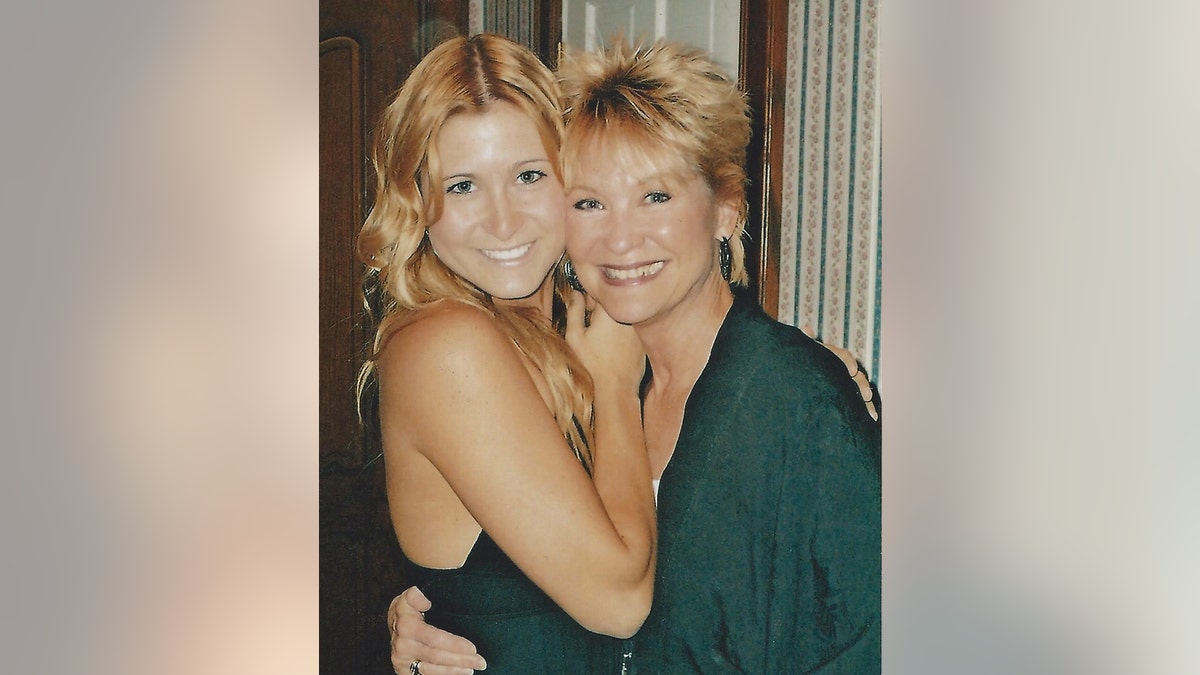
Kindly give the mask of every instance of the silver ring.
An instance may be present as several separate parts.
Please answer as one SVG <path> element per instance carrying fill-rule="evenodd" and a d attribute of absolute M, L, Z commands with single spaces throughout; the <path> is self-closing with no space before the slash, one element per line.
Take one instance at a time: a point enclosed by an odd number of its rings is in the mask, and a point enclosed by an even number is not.
<path fill-rule="evenodd" d="M 415 659 L 410 663 L 409 670 L 409 675 L 421 675 L 420 670 L 420 666 L 421 662 L 420 659 Z"/>

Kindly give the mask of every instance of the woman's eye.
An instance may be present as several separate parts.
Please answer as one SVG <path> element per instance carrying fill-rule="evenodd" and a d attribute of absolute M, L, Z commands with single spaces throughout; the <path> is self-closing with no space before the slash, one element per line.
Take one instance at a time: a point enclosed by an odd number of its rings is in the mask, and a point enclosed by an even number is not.
<path fill-rule="evenodd" d="M 449 186 L 446 190 L 446 194 L 466 194 L 472 192 L 474 188 L 474 186 L 472 182 L 468 180 L 460 181 Z"/>
<path fill-rule="evenodd" d="M 596 199 L 590 198 L 585 198 L 574 203 L 573 207 L 578 210 L 592 210 L 601 208 L 601 204 Z"/>
<path fill-rule="evenodd" d="M 518 182 L 525 184 L 530 184 L 535 183 L 546 176 L 545 172 L 538 170 L 528 170 L 520 173 L 518 176 Z"/>
<path fill-rule="evenodd" d="M 672 198 L 667 193 L 660 191 L 654 191 L 647 194 L 645 198 L 646 202 L 655 204 L 664 203 L 670 200 Z"/>

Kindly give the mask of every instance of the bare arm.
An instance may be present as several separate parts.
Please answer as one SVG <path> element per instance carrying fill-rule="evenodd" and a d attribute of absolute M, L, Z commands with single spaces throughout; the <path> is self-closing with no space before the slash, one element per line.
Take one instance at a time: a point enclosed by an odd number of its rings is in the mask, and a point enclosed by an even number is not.
<path fill-rule="evenodd" d="M 618 636 L 632 635 L 644 620 L 652 594 L 655 526 L 652 495 L 636 396 L 638 374 L 630 366 L 597 377 L 594 483 L 574 457 L 513 345 L 484 313 L 463 306 L 405 326 L 386 349 L 380 361 L 381 405 L 385 450 L 389 457 L 410 448 L 430 462 L 475 520 L 520 568 L 571 616 L 588 630 Z"/>

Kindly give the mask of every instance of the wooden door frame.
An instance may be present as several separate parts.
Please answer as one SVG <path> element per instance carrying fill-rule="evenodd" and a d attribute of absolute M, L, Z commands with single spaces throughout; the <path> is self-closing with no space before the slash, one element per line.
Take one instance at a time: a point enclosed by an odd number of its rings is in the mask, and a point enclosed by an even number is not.
<path fill-rule="evenodd" d="M 764 310 L 774 317 L 778 314 L 783 151 L 785 116 L 788 29 L 788 0 L 741 0 L 739 79 L 750 100 L 752 111 L 752 135 L 747 155 L 748 201 L 746 260 L 751 286 Z"/>

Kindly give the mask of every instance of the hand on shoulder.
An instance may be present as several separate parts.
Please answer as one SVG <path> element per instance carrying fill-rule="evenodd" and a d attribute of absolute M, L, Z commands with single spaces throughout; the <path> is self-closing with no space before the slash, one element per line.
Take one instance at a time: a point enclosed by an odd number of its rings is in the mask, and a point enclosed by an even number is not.
<path fill-rule="evenodd" d="M 822 342 L 816 339 L 812 327 L 806 325 L 800 329 L 806 335 L 816 341 L 839 358 L 842 362 L 856 385 L 866 408 L 873 420 L 878 421 L 880 417 L 879 409 L 876 401 L 874 388 L 861 364 L 852 352 L 839 346 Z"/>

